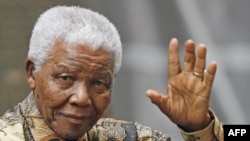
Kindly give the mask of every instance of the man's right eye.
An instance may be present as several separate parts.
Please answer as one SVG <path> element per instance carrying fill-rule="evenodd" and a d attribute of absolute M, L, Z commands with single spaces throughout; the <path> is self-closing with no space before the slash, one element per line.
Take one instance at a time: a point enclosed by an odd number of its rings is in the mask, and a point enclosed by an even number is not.
<path fill-rule="evenodd" d="M 71 76 L 59 76 L 58 78 L 63 81 L 66 82 L 73 82 L 74 80 L 75 79 Z"/>
<path fill-rule="evenodd" d="M 71 80 L 71 77 L 69 76 L 60 76 L 61 79 L 65 81 Z"/>

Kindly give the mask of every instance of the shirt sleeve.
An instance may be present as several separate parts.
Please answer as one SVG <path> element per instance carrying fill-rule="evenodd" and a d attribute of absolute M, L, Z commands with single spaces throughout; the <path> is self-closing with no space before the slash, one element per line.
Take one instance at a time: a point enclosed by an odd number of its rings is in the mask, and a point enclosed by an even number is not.
<path fill-rule="evenodd" d="M 209 112 L 211 116 L 213 119 L 211 123 L 205 129 L 194 132 L 185 132 L 184 130 L 180 129 L 180 131 L 185 141 L 224 141 L 224 133 L 222 124 L 216 116 L 214 112 L 211 109 Z"/>

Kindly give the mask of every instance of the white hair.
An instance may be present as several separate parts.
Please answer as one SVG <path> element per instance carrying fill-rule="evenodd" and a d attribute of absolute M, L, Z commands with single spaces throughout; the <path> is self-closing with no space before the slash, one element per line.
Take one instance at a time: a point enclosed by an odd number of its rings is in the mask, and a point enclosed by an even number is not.
<path fill-rule="evenodd" d="M 28 56 L 28 58 L 32 59 L 35 65 L 36 70 L 39 70 L 41 66 L 48 58 L 50 54 L 52 49 L 57 41 L 63 41 L 68 44 L 79 45 L 86 45 L 90 48 L 94 50 L 99 48 L 103 48 L 107 51 L 114 56 L 114 75 L 118 72 L 121 66 L 122 54 L 122 47 L 119 34 L 115 27 L 107 18 L 100 14 L 96 12 L 81 7 L 73 6 L 56 6 L 45 11 L 38 19 L 34 27 L 30 41 Z"/>

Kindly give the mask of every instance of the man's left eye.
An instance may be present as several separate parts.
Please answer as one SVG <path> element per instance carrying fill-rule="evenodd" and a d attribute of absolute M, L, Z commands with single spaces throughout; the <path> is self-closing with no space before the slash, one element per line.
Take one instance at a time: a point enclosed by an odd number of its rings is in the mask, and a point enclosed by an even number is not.
<path fill-rule="evenodd" d="M 102 81 L 98 80 L 97 80 L 93 82 L 95 83 L 93 84 L 100 86 L 100 85 L 104 85 L 104 83 Z"/>
<path fill-rule="evenodd" d="M 94 80 L 96 81 L 92 81 L 92 86 L 94 87 L 91 87 L 95 89 L 94 90 L 98 93 L 103 93 L 107 90 L 109 89 L 108 83 L 107 85 L 105 82 L 104 82 L 100 80 Z"/>

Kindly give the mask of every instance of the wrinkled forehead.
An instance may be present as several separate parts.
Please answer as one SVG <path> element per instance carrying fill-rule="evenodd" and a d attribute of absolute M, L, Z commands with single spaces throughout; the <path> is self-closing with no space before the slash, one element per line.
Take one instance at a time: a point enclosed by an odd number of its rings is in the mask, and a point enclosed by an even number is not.
<path fill-rule="evenodd" d="M 81 65 L 86 66 L 90 66 L 88 67 L 95 66 L 100 66 L 96 68 L 105 69 L 110 69 L 113 73 L 114 67 L 114 63 L 115 59 L 114 55 L 110 52 L 101 47 L 97 49 L 93 49 L 90 47 L 86 45 L 81 45 L 67 44 L 63 42 L 57 42 L 54 46 L 49 56 L 48 61 L 50 60 L 57 64 L 61 63 L 65 63 L 67 62 L 69 64 L 81 66 Z"/>
<path fill-rule="evenodd" d="M 65 42 L 61 41 L 59 41 L 55 43 L 55 44 L 52 48 L 51 53 L 50 51 L 50 56 L 52 56 L 56 54 L 60 54 L 60 53 L 76 55 L 76 54 L 81 55 L 91 56 L 96 57 L 106 57 L 106 58 L 114 61 L 115 57 L 113 56 L 115 56 L 113 52 L 109 51 L 104 47 L 101 46 L 97 48 L 92 48 L 91 45 L 75 44 L 69 44 Z"/>

